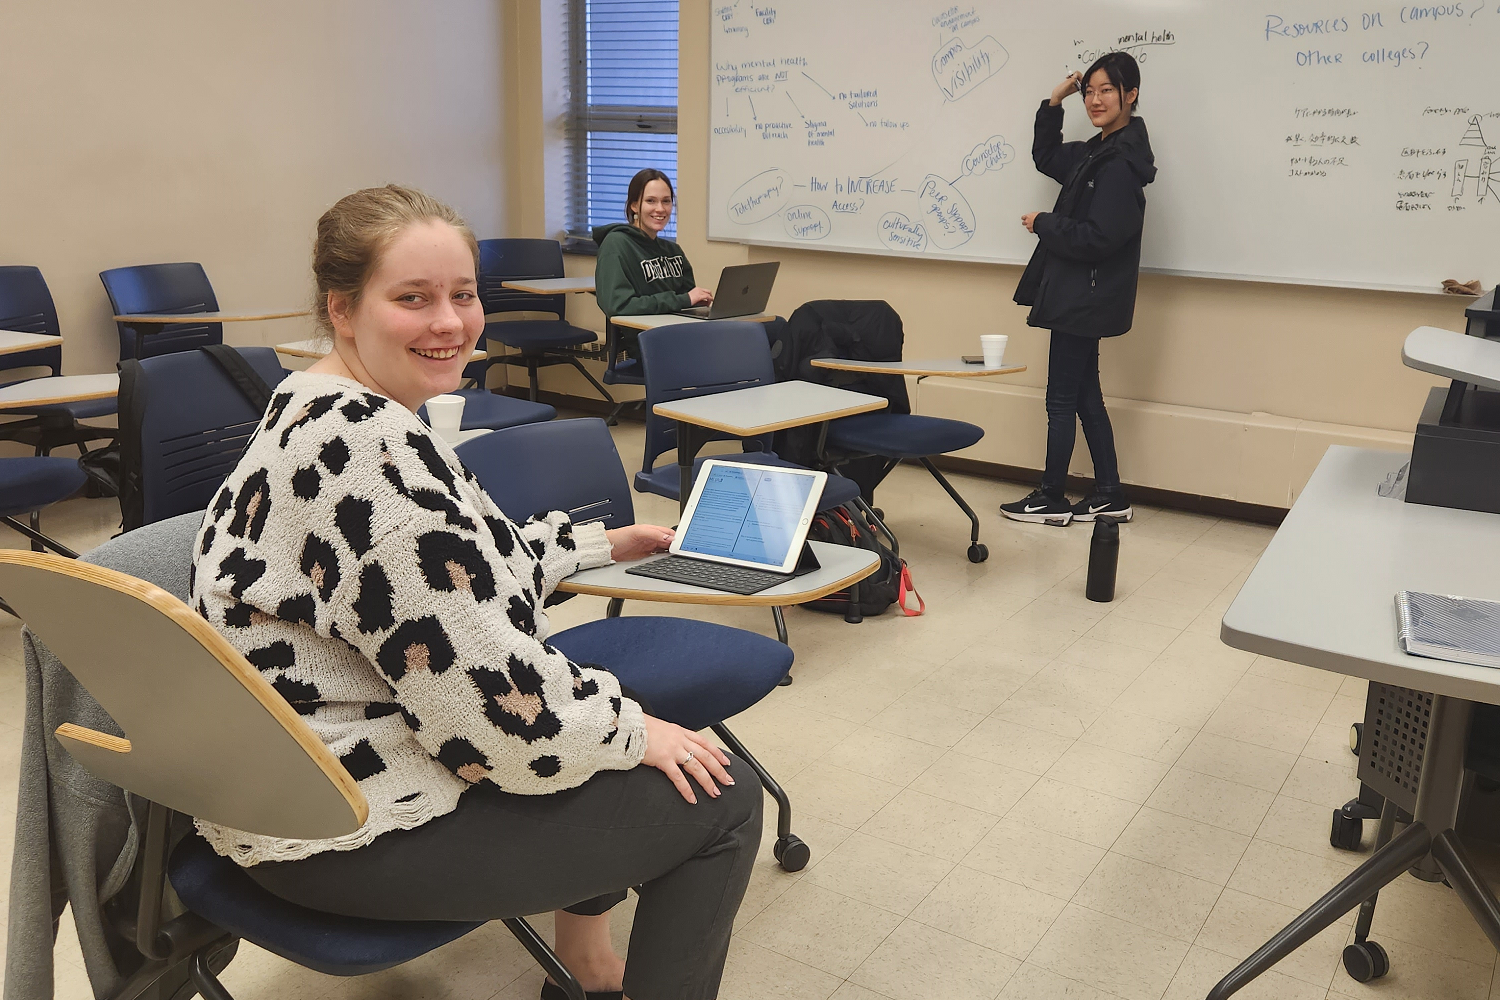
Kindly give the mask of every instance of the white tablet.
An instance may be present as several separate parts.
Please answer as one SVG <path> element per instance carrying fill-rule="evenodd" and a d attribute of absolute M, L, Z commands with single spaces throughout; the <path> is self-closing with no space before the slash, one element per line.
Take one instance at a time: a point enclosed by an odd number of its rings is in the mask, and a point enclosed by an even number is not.
<path fill-rule="evenodd" d="M 828 476 L 825 472 L 746 464 L 711 459 L 703 463 L 670 550 L 674 554 L 728 564 L 788 573 L 795 568 Z"/>

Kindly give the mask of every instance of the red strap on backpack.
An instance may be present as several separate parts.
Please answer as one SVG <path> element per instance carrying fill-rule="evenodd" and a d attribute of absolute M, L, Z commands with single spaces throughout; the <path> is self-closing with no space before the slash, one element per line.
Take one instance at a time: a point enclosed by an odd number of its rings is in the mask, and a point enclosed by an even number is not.
<path fill-rule="evenodd" d="M 925 602 L 915 588 L 909 567 L 903 559 L 898 587 L 897 603 L 905 617 L 922 616 L 925 612 Z M 918 603 L 918 610 L 912 610 L 905 606 L 908 592 L 915 597 Z"/>

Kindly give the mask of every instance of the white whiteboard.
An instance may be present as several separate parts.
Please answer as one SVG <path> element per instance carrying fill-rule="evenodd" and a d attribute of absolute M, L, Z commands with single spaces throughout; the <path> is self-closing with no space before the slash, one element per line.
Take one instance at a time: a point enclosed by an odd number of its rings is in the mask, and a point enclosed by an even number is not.
<path fill-rule="evenodd" d="M 1160 174 L 1148 189 L 1142 265 L 1173 273 L 1363 287 L 1436 290 L 1443 278 L 1500 280 L 1500 1 L 1424 5 L 1188 0 L 972 0 L 957 4 L 916 0 L 715 0 L 712 23 L 709 239 L 739 242 L 1010 263 L 1025 262 L 1036 242 L 1018 222 L 1025 211 L 1050 210 L 1059 187 L 1033 169 L 1030 153 L 1036 108 L 1063 75 L 1118 47 L 1136 55 L 1143 74 L 1140 113 L 1150 132 Z M 1067 139 L 1093 135 L 1076 95 L 1065 102 Z"/>

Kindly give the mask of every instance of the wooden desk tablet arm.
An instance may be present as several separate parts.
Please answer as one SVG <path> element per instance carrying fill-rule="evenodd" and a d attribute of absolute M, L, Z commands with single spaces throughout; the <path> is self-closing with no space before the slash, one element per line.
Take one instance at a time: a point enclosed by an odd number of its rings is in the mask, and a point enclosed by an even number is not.
<path fill-rule="evenodd" d="M 278 693 L 211 625 L 163 589 L 116 571 L 48 554 L 0 550 L 0 595 L 123 729 L 126 739 L 65 723 L 56 731 L 56 739 L 88 772 L 150 801 L 139 861 L 139 903 L 133 928 L 138 948 L 152 962 L 174 962 L 225 935 L 222 930 L 189 912 L 163 921 L 162 907 L 174 811 L 256 833 L 295 838 L 327 838 L 356 831 L 368 816 L 368 805 L 352 777 Z"/>

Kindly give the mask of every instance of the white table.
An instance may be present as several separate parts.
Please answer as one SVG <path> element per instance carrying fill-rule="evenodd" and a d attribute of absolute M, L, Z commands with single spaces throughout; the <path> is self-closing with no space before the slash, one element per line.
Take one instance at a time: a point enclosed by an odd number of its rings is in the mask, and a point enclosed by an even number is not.
<path fill-rule="evenodd" d="M 1416 821 L 1219 983 L 1208 998 L 1223 1000 L 1410 868 L 1431 877 L 1447 877 L 1471 911 L 1481 908 L 1480 925 L 1500 949 L 1500 906 L 1475 873 L 1453 831 L 1463 777 L 1463 763 L 1473 702 L 1500 703 L 1500 671 L 1408 655 L 1397 645 L 1394 600 L 1398 591 L 1415 590 L 1500 601 L 1500 515 L 1427 506 L 1379 496 L 1376 488 L 1408 459 L 1406 454 L 1336 446 L 1331 447 L 1223 619 L 1221 635 L 1225 643 L 1240 649 L 1434 694 L 1416 802 Z"/>
<path fill-rule="evenodd" d="M 514 280 L 501 282 L 503 288 L 540 295 L 591 293 L 595 292 L 595 278 L 591 276 Z"/>
<path fill-rule="evenodd" d="M 655 602 L 728 606 L 782 606 L 814 600 L 844 588 L 870 575 L 878 567 L 879 557 L 871 550 L 813 541 L 809 543 L 820 564 L 820 569 L 755 594 L 743 595 L 628 574 L 628 569 L 666 556 L 660 555 L 636 562 L 626 562 L 578 572 L 562 581 L 557 590 L 565 592 Z"/>
<path fill-rule="evenodd" d="M 0 330 L 0 355 L 18 353 L 61 345 L 64 339 L 60 336 Z"/>
<path fill-rule="evenodd" d="M 667 313 L 667 314 L 635 315 L 618 315 L 611 318 L 610 322 L 617 326 L 638 330 L 646 330 L 669 325 L 711 322 L 705 318 Z M 764 323 L 775 319 L 775 315 L 762 313 L 735 317 L 724 317 L 712 322 L 745 322 Z"/>
<path fill-rule="evenodd" d="M 0 410 L 33 407 L 115 397 L 118 393 L 119 377 L 117 373 L 69 375 L 33 379 L 0 388 Z"/>
<path fill-rule="evenodd" d="M 284 343 L 276 345 L 275 350 L 278 354 L 307 359 L 321 359 L 329 353 L 329 348 L 324 341 L 317 339 L 308 339 L 300 341 Z M 471 355 L 470 362 L 484 359 L 488 356 L 486 351 L 476 348 Z"/>
<path fill-rule="evenodd" d="M 957 358 L 891 361 L 882 362 L 841 359 L 819 358 L 810 362 L 812 367 L 865 373 L 913 376 L 919 381 L 932 376 L 963 378 L 986 377 L 1019 373 L 1028 370 L 1024 365 L 1003 366 L 998 368 L 987 368 L 982 365 L 968 364 Z"/>
<path fill-rule="evenodd" d="M 705 395 L 654 405 L 654 414 L 678 422 L 677 451 L 680 479 L 680 506 L 685 507 L 692 490 L 694 461 L 708 437 L 703 430 L 722 432 L 738 438 L 754 437 L 781 429 L 823 422 L 860 413 L 884 409 L 889 402 L 883 397 L 797 380 Z"/>

